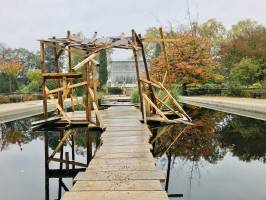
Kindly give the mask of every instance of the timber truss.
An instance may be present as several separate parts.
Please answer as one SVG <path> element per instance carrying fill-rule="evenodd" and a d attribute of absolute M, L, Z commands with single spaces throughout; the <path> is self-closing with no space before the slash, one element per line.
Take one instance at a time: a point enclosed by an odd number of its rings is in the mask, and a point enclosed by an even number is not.
<path fill-rule="evenodd" d="M 68 124 L 81 124 L 94 125 L 103 129 L 104 125 L 103 120 L 99 111 L 97 87 L 97 61 L 94 59 L 101 50 L 113 48 L 127 49 L 131 49 L 135 58 L 136 72 L 138 84 L 140 100 L 140 104 L 142 115 L 144 122 L 151 120 L 155 121 L 170 122 L 170 123 L 182 120 L 190 121 L 190 118 L 171 94 L 164 84 L 165 80 L 161 82 L 152 79 L 150 76 L 143 43 L 146 42 L 160 42 L 163 48 L 167 66 L 161 66 L 166 69 L 165 77 L 166 79 L 169 67 L 165 45 L 165 42 L 174 42 L 175 39 L 165 39 L 160 28 L 161 38 L 141 38 L 133 29 L 131 37 L 126 37 L 123 33 L 118 37 L 97 38 L 96 32 L 91 39 L 83 39 L 71 34 L 68 30 L 67 37 L 63 38 L 51 38 L 44 40 L 40 40 L 40 55 L 42 75 L 43 107 L 45 120 L 48 120 L 48 107 L 47 103 L 48 97 L 58 110 L 58 114 L 62 121 Z M 86 112 L 76 111 L 76 104 L 79 100 L 74 94 L 74 90 L 79 87 L 84 87 Z M 46 46 L 52 48 L 54 53 L 54 68 L 48 72 L 45 63 L 45 50 Z M 60 71 L 59 60 L 60 56 L 67 54 L 68 60 L 68 65 L 64 71 Z M 82 52 L 80 59 L 82 61 L 75 65 L 73 65 L 72 53 L 78 50 Z M 140 54 L 144 63 L 145 70 L 145 74 L 140 74 L 140 69 L 138 59 Z M 50 89 L 47 83 L 50 78 L 56 80 L 57 88 Z M 64 104 L 67 99 L 71 101 L 71 112 L 65 112 L 64 108 Z M 174 120 L 168 118 L 169 112 L 173 116 L 177 118 Z"/>

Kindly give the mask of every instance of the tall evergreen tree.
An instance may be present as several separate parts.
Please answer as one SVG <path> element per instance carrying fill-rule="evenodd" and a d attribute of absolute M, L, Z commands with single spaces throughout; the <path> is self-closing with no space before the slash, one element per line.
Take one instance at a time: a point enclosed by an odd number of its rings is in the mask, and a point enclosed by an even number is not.
<path fill-rule="evenodd" d="M 106 50 L 102 50 L 99 55 L 99 65 L 100 63 L 99 70 L 99 77 L 100 85 L 101 87 L 107 83 L 108 76 L 107 63 L 107 54 Z"/>

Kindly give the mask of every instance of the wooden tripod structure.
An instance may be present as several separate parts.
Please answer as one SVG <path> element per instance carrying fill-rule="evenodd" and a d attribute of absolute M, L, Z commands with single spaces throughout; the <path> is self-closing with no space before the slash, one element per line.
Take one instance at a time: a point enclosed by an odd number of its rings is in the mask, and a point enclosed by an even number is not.
<path fill-rule="evenodd" d="M 55 105 L 62 120 L 69 124 L 78 124 L 82 123 L 93 124 L 98 127 L 104 128 L 103 120 L 99 111 L 97 87 L 97 63 L 94 59 L 101 50 L 113 48 L 128 49 L 132 49 L 135 60 L 136 71 L 140 100 L 140 104 L 142 115 L 144 121 L 153 120 L 158 121 L 173 122 L 173 120 L 168 119 L 165 113 L 169 112 L 179 118 L 190 120 L 190 118 L 171 94 L 164 85 L 164 80 L 162 83 L 154 80 L 150 77 L 148 65 L 146 58 L 143 42 L 162 42 L 165 58 L 167 59 L 166 51 L 164 43 L 168 41 L 164 38 L 161 31 L 161 38 L 149 38 L 143 39 L 132 29 L 132 37 L 126 37 L 123 33 L 118 37 L 96 38 L 97 33 L 90 39 L 82 39 L 68 32 L 66 38 L 51 38 L 44 40 L 40 40 L 40 56 L 42 75 L 43 107 L 44 113 L 44 120 L 48 119 L 47 99 L 50 98 L 51 102 Z M 74 94 L 74 90 L 79 87 L 84 87 L 85 91 L 85 99 L 86 110 L 85 115 L 81 116 L 80 112 L 75 111 L 75 105 L 78 101 Z M 47 68 L 45 62 L 45 50 L 46 46 L 52 48 L 54 53 L 54 66 L 52 71 L 47 72 Z M 72 57 L 72 53 L 75 49 L 83 52 L 84 57 L 81 57 L 82 61 L 73 66 Z M 59 65 L 59 57 L 67 54 L 68 60 L 68 66 L 61 72 Z M 53 89 L 48 89 L 47 82 L 50 78 L 57 80 L 57 88 Z M 140 69 L 138 57 L 140 52 L 144 63 L 145 71 L 144 75 L 140 74 Z M 65 112 L 64 107 L 64 102 L 69 96 L 71 100 L 71 112 Z M 165 66 L 167 67 L 165 78 L 169 70 L 169 66 Z"/>

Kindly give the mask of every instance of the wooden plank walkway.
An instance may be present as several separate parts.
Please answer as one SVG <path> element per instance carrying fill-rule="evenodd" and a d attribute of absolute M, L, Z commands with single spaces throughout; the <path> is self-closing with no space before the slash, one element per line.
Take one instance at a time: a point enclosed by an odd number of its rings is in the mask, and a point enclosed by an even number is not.
<path fill-rule="evenodd" d="M 85 172 L 80 172 L 75 178 L 76 183 L 70 191 L 65 193 L 62 199 L 65 200 L 147 200 L 164 200 L 168 199 L 167 193 L 163 189 L 159 181 L 165 181 L 165 176 L 156 168 L 154 159 L 150 151 L 152 147 L 149 143 L 149 140 L 152 134 L 151 133 L 146 125 L 140 123 L 139 119 L 141 115 L 139 111 L 134 106 L 125 106 L 121 107 L 112 107 L 102 112 L 106 127 L 106 131 L 102 135 L 102 145 L 97 151 L 89 166 Z"/>

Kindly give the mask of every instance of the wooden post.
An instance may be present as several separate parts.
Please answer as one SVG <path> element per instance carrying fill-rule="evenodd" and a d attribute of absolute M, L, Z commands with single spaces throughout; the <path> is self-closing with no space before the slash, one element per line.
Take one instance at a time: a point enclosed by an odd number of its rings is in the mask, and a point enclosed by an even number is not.
<path fill-rule="evenodd" d="M 72 72 L 72 60 L 71 53 L 71 49 L 72 48 L 68 47 L 68 58 L 69 72 Z M 73 89 L 70 89 L 71 105 L 71 109 L 73 113 L 75 110 L 75 106 L 73 96 Z M 70 39 L 71 37 L 71 33 L 68 29 L 67 34 L 67 38 Z M 73 84 L 73 80 L 71 78 L 70 82 L 71 86 Z"/>
<path fill-rule="evenodd" d="M 47 101 L 47 97 L 45 88 L 46 84 L 46 81 L 44 77 L 42 77 L 42 87 L 43 103 L 43 107 L 44 119 L 47 119 L 48 118 Z M 45 73 L 46 69 L 45 71 L 45 49 L 44 42 L 41 41 L 40 44 L 40 65 L 42 74 Z"/>
<path fill-rule="evenodd" d="M 44 136 L 45 152 L 45 200 L 49 200 L 49 180 L 48 176 L 49 164 L 48 160 L 49 154 L 49 150 L 48 141 L 49 141 L 48 137 L 48 133 L 49 132 L 45 131 Z"/>
<path fill-rule="evenodd" d="M 87 146 L 87 164 L 88 166 L 92 158 L 92 145 L 90 136 L 89 129 L 87 129 L 86 132 L 86 138 L 87 142 L 86 140 Z"/>
<path fill-rule="evenodd" d="M 139 93 L 140 105 L 142 114 L 142 118 L 144 119 L 143 106 L 143 100 L 142 91 L 140 79 L 140 75 L 139 66 L 137 54 L 136 50 L 133 47 L 133 52 L 135 61 L 136 71 L 138 86 Z M 132 40 L 133 44 L 136 44 L 136 34 L 134 30 L 132 30 Z"/>
<path fill-rule="evenodd" d="M 97 85 L 97 73 L 96 64 L 91 63 L 93 64 L 91 64 L 92 70 L 92 81 L 93 87 L 94 101 L 97 107 L 98 109 L 99 107 L 98 100 Z M 96 124 L 97 126 L 101 126 L 100 121 L 97 115 L 96 116 Z"/>
<path fill-rule="evenodd" d="M 160 27 L 159 30 L 161 39 L 162 39 L 161 45 L 163 50 L 164 57 L 166 65 L 166 73 L 164 77 L 163 83 L 163 85 L 165 81 L 169 81 L 167 82 L 171 83 L 170 76 L 169 77 L 170 73 L 170 67 L 167 54 L 166 48 L 164 40 L 164 36 L 162 27 Z M 168 80 L 167 79 L 168 76 Z"/>
<path fill-rule="evenodd" d="M 53 48 L 54 50 L 54 61 L 55 69 L 56 73 L 59 73 L 59 64 L 58 60 L 59 58 L 57 52 L 56 43 L 54 43 L 55 47 Z M 60 106 L 64 109 L 63 101 L 62 97 L 62 93 L 60 90 L 58 93 L 58 102 Z M 57 82 L 57 87 L 60 88 L 61 86 L 60 79 L 58 79 Z M 58 110 L 58 114 L 60 113 Z M 55 39 L 55 37 L 52 38 Z"/>
<path fill-rule="evenodd" d="M 69 152 L 65 152 L 66 168 L 67 172 L 69 169 Z"/>
<path fill-rule="evenodd" d="M 71 138 L 71 150 L 72 156 L 71 157 L 74 162 L 75 160 L 75 148 L 74 135 L 72 135 Z M 75 169 L 75 163 L 72 164 L 72 169 Z"/>
<path fill-rule="evenodd" d="M 90 82 L 89 77 L 90 79 L 89 74 L 89 67 L 87 62 L 84 67 L 85 80 L 83 80 L 87 82 L 86 88 L 85 86 L 86 100 L 86 104 L 85 102 L 86 108 L 86 119 L 88 122 L 91 121 L 91 100 L 89 92 Z"/>
<path fill-rule="evenodd" d="M 144 64 L 146 75 L 147 80 L 150 81 L 151 81 L 149 72 L 148 67 L 148 66 L 145 53 L 143 44 L 141 40 L 141 35 L 139 35 L 138 41 L 141 47 L 142 56 Z M 154 91 L 151 84 L 147 84 L 149 85 L 150 95 L 151 99 L 156 106 L 157 106 L 156 97 L 155 99 Z M 155 113 L 155 111 L 153 108 L 153 113 Z"/>

